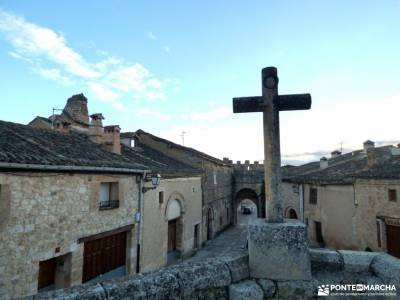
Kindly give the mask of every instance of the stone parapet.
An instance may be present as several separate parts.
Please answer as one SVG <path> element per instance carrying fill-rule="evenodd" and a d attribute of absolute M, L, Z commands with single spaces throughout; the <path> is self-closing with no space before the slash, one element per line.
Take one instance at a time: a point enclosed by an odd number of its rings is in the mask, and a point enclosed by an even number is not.
<path fill-rule="evenodd" d="M 66 300 L 95 299 L 215 299 L 311 299 L 317 296 L 318 286 L 326 284 L 399 284 L 400 272 L 400 260 L 384 253 L 377 253 L 354 251 L 335 251 L 324 249 L 311 249 L 310 254 L 312 265 L 313 278 L 305 280 L 287 280 L 255 279 L 248 276 L 248 255 L 227 256 L 196 263 L 184 263 L 152 272 L 141 274 L 131 275 L 117 279 L 97 283 L 80 285 L 67 289 L 38 294 L 24 299 L 62 299 Z M 319 276 L 314 276 L 317 272 Z"/>

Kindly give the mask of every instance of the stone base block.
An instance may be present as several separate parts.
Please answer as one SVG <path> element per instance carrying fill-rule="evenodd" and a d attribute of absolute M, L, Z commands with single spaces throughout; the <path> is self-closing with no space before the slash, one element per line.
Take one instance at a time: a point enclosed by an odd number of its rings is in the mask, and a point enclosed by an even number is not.
<path fill-rule="evenodd" d="M 306 280 L 311 279 L 311 267 L 309 249 L 306 226 L 302 223 L 298 222 L 282 223 L 268 223 L 263 219 L 257 219 L 250 223 L 248 227 L 248 237 L 249 259 L 250 277 L 255 278 L 264 278 L 282 280 Z"/>

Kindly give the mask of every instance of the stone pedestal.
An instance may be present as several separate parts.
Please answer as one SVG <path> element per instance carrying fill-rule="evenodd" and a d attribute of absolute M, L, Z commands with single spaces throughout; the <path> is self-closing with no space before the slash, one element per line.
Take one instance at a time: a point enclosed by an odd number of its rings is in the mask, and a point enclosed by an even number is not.
<path fill-rule="evenodd" d="M 311 268 L 307 230 L 304 224 L 297 221 L 292 221 L 285 223 L 268 223 L 263 219 L 256 219 L 248 225 L 248 239 L 249 257 L 250 277 L 257 278 L 264 278 L 280 280 L 307 280 L 311 279 Z"/>

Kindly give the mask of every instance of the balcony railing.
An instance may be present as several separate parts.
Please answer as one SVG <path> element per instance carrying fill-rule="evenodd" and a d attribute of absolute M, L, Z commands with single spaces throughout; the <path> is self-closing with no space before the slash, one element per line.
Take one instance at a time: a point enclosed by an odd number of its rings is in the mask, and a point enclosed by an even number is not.
<path fill-rule="evenodd" d="M 110 200 L 108 201 L 103 201 L 99 202 L 99 210 L 105 210 L 119 208 L 119 200 Z"/>

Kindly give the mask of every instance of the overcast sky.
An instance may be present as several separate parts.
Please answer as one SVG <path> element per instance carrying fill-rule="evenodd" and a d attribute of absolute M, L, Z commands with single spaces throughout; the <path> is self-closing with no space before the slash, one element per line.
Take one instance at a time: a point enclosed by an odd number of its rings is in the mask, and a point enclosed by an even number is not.
<path fill-rule="evenodd" d="M 227 156 L 234 160 L 263 160 L 262 118 L 260 113 L 232 114 L 232 97 L 261 95 L 261 68 L 268 66 L 277 66 L 280 80 L 280 93 L 311 93 L 313 102 L 311 111 L 281 112 L 281 149 L 284 163 L 300 163 L 315 159 L 341 147 L 346 151 L 363 147 L 361 142 L 370 139 L 384 145 L 399 143 L 400 79 L 400 1 L 394 1 L 122 1 L 84 1 L 0 0 L 0 119 L 27 124 L 35 115 L 50 116 L 53 107 L 62 108 L 70 95 L 83 92 L 88 97 L 90 113 L 102 112 L 106 119 L 105 124 L 119 124 L 124 132 L 140 129 L 182 144 L 181 132 L 186 131 L 184 144 L 220 158 Z"/>

